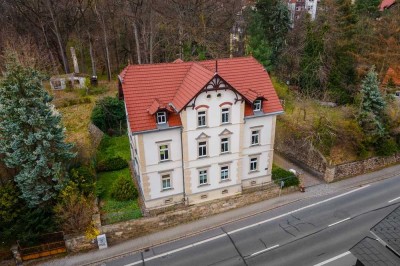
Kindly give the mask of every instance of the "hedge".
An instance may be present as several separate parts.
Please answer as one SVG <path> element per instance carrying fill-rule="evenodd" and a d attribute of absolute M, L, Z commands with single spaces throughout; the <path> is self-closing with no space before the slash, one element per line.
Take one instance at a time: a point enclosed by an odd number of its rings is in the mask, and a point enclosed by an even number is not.
<path fill-rule="evenodd" d="M 119 156 L 115 157 L 114 157 L 106 159 L 97 163 L 97 167 L 96 168 L 97 172 L 103 172 L 119 170 L 128 167 L 128 164 L 126 160 Z"/>

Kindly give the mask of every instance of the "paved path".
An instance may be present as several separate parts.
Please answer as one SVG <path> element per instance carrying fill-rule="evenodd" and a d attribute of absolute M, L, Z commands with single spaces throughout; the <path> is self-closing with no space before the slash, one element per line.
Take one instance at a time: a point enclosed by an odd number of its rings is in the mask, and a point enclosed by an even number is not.
<path fill-rule="evenodd" d="M 329 184 L 322 184 L 313 186 L 307 188 L 305 193 L 297 192 L 268 200 L 213 216 L 190 223 L 177 226 L 169 229 L 131 240 L 112 246 L 105 250 L 96 250 L 81 254 L 69 255 L 64 258 L 43 262 L 42 265 L 56 266 L 79 265 L 99 265 L 101 261 L 111 257 L 117 257 L 125 254 L 129 254 L 139 250 L 157 245 L 164 242 L 171 241 L 182 238 L 212 229 L 221 226 L 230 222 L 239 220 L 285 205 L 321 195 L 326 195 L 339 192 L 354 187 L 374 182 L 400 174 L 400 165 L 396 165 L 379 171 L 359 176 Z"/>
<path fill-rule="evenodd" d="M 282 156 L 276 153 L 274 153 L 274 164 L 286 170 L 293 169 L 300 173 L 302 178 L 303 178 L 303 184 L 305 187 L 309 187 L 321 184 L 323 184 L 326 182 L 321 178 L 320 178 L 297 165 L 288 160 Z"/>

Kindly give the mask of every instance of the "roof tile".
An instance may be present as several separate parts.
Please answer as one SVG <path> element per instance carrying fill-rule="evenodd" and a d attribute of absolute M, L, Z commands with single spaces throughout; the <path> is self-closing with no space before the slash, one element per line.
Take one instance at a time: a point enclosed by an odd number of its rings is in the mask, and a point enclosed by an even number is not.
<path fill-rule="evenodd" d="M 212 60 L 196 62 L 182 62 L 177 60 L 173 63 L 150 64 L 144 65 L 129 65 L 121 72 L 120 76 L 123 82 L 122 86 L 131 128 L 131 132 L 136 132 L 155 129 L 157 128 L 156 122 L 153 115 L 160 107 L 165 108 L 170 111 L 168 122 L 170 126 L 177 126 L 181 125 L 180 116 L 169 107 L 169 102 L 179 111 L 186 106 L 191 99 L 215 76 L 216 64 L 218 68 L 218 75 L 231 85 L 235 89 L 246 98 L 247 102 L 245 108 L 245 116 L 254 115 L 251 106 L 248 102 L 252 102 L 259 97 L 263 97 L 268 100 L 263 104 L 263 113 L 270 113 L 283 111 L 268 74 L 260 64 L 252 57 L 239 57 L 241 58 L 224 59 Z"/>

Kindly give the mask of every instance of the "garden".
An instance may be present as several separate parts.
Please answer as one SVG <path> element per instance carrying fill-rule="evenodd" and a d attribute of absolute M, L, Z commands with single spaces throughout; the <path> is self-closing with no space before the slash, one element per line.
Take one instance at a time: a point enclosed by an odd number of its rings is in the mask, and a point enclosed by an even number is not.
<path fill-rule="evenodd" d="M 116 136 L 112 137 L 105 135 L 100 144 L 96 158 L 97 164 L 96 169 L 97 173 L 96 193 L 99 198 L 100 211 L 103 224 L 109 224 L 141 217 L 141 212 L 137 198 L 137 191 L 133 184 L 129 168 L 127 163 L 130 159 L 129 140 L 127 136 Z"/>

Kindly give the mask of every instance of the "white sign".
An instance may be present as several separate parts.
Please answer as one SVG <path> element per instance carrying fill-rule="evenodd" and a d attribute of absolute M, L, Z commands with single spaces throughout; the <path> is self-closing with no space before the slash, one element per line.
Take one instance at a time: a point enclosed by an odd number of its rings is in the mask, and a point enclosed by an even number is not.
<path fill-rule="evenodd" d="M 98 235 L 97 237 L 97 241 L 99 249 L 103 249 L 108 248 L 106 236 L 105 234 L 101 234 L 103 235 Z"/>

